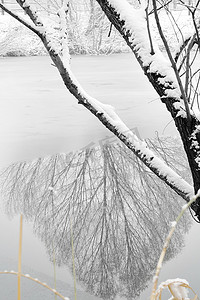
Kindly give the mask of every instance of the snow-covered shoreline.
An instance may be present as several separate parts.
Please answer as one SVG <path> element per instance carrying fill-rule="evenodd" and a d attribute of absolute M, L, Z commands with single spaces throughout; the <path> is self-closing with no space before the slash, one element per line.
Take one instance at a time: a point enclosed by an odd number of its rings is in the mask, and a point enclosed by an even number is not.
<path fill-rule="evenodd" d="M 0 56 L 35 56 L 48 55 L 42 43 L 38 37 L 32 32 L 10 16 L 6 14 L 0 16 Z M 80 43 L 86 43 L 83 48 L 82 44 L 78 45 L 77 42 L 69 39 L 70 44 L 69 46 L 71 54 L 99 54 L 122 53 L 130 51 L 123 40 L 117 35 L 116 31 L 111 33 L 112 36 L 109 38 L 106 31 L 105 35 L 99 51 L 92 49 L 91 42 L 88 37 L 85 37 L 85 42 L 82 40 Z M 177 21 L 181 30 L 187 34 L 191 29 L 190 25 L 192 21 L 190 16 L 188 15 L 187 11 L 174 11 L 173 15 Z M 163 13 L 161 20 L 163 27 L 163 32 L 167 37 L 170 42 L 172 48 L 178 44 L 177 37 L 174 33 L 169 19 L 167 15 Z M 165 49 L 158 34 L 156 31 L 154 22 L 152 22 L 152 27 L 155 33 L 155 38 L 161 50 Z M 56 25 L 52 18 L 48 18 L 48 22 L 51 21 L 53 26 Z M 27 17 L 23 15 L 23 19 Z"/>
<path fill-rule="evenodd" d="M 5 14 L 0 16 L 0 56 L 5 57 L 34 56 L 38 56 L 47 55 L 47 52 L 39 38 L 32 32 L 24 26 L 10 16 Z M 114 37 L 109 39 L 106 32 L 105 36 L 106 36 L 105 40 L 102 45 L 98 52 L 96 49 L 92 49 L 92 42 L 88 39 L 87 43 L 86 40 L 83 48 L 83 41 L 80 41 L 80 45 L 77 44 L 77 41 L 69 40 L 69 48 L 71 54 L 93 54 L 91 55 L 100 54 L 108 54 L 113 53 L 128 52 L 130 51 L 120 36 Z M 51 19 L 46 19 L 51 22 L 52 22 L 52 26 L 55 31 L 55 22 Z M 23 19 L 27 17 L 23 15 Z M 87 37 L 84 38 L 87 39 Z"/>

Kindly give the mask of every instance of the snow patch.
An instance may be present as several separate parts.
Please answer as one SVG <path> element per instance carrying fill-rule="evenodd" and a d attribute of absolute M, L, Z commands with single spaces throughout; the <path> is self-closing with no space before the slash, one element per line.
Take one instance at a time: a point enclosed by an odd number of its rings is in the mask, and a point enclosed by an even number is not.
<path fill-rule="evenodd" d="M 182 206 L 182 210 L 183 210 L 187 209 L 188 205 L 186 204 Z"/>
<path fill-rule="evenodd" d="M 186 280 L 177 278 L 178 279 L 170 279 L 166 281 L 161 283 L 158 288 L 158 290 L 161 290 L 165 288 L 166 287 L 170 286 L 171 291 L 172 289 L 173 295 L 175 297 L 173 297 L 168 300 L 173 299 L 185 299 L 185 300 L 189 299 L 188 296 L 188 289 L 182 286 L 184 284 L 188 286 L 189 286 L 189 284 Z"/>
<path fill-rule="evenodd" d="M 67 32 L 67 28 L 66 15 L 68 11 L 68 5 L 69 1 L 65 1 L 64 0 L 63 5 L 60 9 L 59 8 L 58 15 L 60 19 L 60 34 L 61 50 L 61 54 L 63 61 L 63 63 L 69 65 L 70 63 L 70 56 L 68 44 Z"/>
<path fill-rule="evenodd" d="M 173 227 L 171 228 L 176 227 L 177 223 L 178 222 L 175 221 L 171 222 L 171 227 Z"/>

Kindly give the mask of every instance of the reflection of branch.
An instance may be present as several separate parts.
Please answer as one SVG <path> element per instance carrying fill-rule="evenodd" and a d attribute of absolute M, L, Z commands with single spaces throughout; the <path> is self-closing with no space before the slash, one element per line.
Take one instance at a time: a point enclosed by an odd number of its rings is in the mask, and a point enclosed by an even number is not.
<path fill-rule="evenodd" d="M 182 201 L 171 191 L 152 173 L 122 144 L 104 144 L 100 147 L 83 150 L 77 153 L 67 155 L 61 154 L 43 159 L 37 160 L 31 163 L 20 163 L 9 167 L 2 173 L 3 191 L 3 197 L 6 201 L 7 210 L 11 212 L 22 211 L 24 215 L 35 219 L 35 230 L 39 236 L 45 243 L 51 258 L 53 258 L 52 247 L 52 239 L 54 243 L 57 264 L 71 265 L 70 229 L 70 218 L 73 225 L 73 238 L 77 276 L 92 292 L 103 297 L 107 296 L 111 297 L 120 292 L 129 297 L 139 295 L 149 279 L 158 257 L 167 231 L 169 221 L 174 219 Z M 188 176 L 188 171 L 185 160 L 177 141 L 161 139 L 157 142 L 147 143 L 154 147 L 154 151 L 166 159 L 169 165 L 174 167 L 178 173 Z M 170 259 L 181 246 L 182 239 L 179 231 L 175 237 L 167 256 Z M 183 233 L 189 225 L 187 215 L 180 229 Z M 49 200 L 49 195 L 53 195 L 53 201 L 54 207 L 52 212 L 52 204 Z M 181 161 L 177 156 L 181 154 Z M 48 189 L 53 184 L 52 189 Z"/>

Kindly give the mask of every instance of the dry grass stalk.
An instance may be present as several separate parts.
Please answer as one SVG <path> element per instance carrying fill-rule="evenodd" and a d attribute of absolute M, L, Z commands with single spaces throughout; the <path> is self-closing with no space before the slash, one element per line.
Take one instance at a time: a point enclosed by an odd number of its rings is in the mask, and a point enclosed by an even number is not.
<path fill-rule="evenodd" d="M 19 241 L 19 246 L 18 261 L 18 300 L 22 299 L 21 298 L 21 266 L 22 250 L 22 228 L 23 218 L 21 214 L 20 219 L 20 226 Z"/>
<path fill-rule="evenodd" d="M 35 282 L 39 284 L 48 289 L 56 295 L 60 297 L 61 299 L 66 300 L 66 299 L 69 300 L 67 297 L 62 296 L 59 292 L 54 289 L 53 289 L 47 285 L 47 284 L 40 281 L 36 278 L 34 278 L 27 274 L 25 275 L 21 273 L 20 276 L 26 278 Z M 0 272 L 0 274 L 10 274 L 18 276 L 18 272 L 12 271 L 3 271 L 5 272 Z"/>
<path fill-rule="evenodd" d="M 22 233 L 23 217 L 24 216 L 20 215 L 20 229 L 19 240 L 19 244 L 18 263 L 18 272 L 12 271 L 8 271 L 0 272 L 0 274 L 9 274 L 16 275 L 18 278 L 18 300 L 21 300 L 21 277 L 23 277 L 31 280 L 39 284 L 48 289 L 55 294 L 55 297 L 59 296 L 60 298 L 64 300 L 68 299 L 60 294 L 60 293 L 55 290 L 57 289 L 53 289 L 47 285 L 47 284 L 40 281 L 36 278 L 34 278 L 27 274 L 25 275 L 21 273 L 21 269 L 22 253 Z M 54 271 L 54 280 L 55 278 L 55 270 Z M 54 263 L 54 267 L 55 269 L 55 264 Z"/>
<path fill-rule="evenodd" d="M 157 265 L 156 272 L 154 278 L 152 291 L 150 300 L 156 300 L 157 298 L 157 292 L 156 292 L 158 281 L 159 276 L 162 265 L 167 249 L 172 236 L 175 230 L 177 224 L 184 213 L 191 204 L 196 201 L 196 200 L 200 195 L 200 191 L 198 191 L 198 193 L 194 196 L 191 199 L 188 203 L 183 206 L 181 211 L 177 218 L 174 222 L 172 222 L 170 231 L 165 241 L 160 257 Z M 161 299 L 161 297 L 158 298 Z M 176 298 L 173 299 L 176 300 Z"/>
<path fill-rule="evenodd" d="M 179 296 L 177 299 L 177 295 L 176 290 L 178 290 L 180 296 L 181 294 L 183 297 L 185 296 L 183 295 L 188 293 L 184 290 L 187 289 L 188 289 L 192 291 L 194 295 L 194 298 L 191 300 L 195 300 L 199 299 L 197 295 L 194 291 L 185 280 L 179 279 L 176 279 L 172 280 L 168 280 L 164 282 L 163 281 L 157 290 L 155 295 L 155 299 L 161 299 L 163 290 L 167 288 L 168 288 L 173 298 L 169 298 L 175 300 L 179 300 L 180 298 Z M 182 298 L 181 298 L 182 300 L 186 298 Z M 188 297 L 187 299 L 189 299 Z"/>

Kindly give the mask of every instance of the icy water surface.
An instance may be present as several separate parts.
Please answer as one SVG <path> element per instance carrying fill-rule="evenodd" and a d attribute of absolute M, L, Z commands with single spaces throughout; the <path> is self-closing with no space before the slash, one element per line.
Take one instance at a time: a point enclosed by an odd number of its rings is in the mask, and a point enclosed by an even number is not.
<path fill-rule="evenodd" d="M 83 107 L 81 107 L 64 86 L 56 69 L 48 57 L 25 57 L 20 58 L 0 58 L 1 89 L 0 110 L 0 140 L 2 163 L 8 163 L 26 159 L 30 159 L 58 152 L 65 152 L 82 147 L 93 141 L 98 141 L 111 133 L 103 127 L 98 120 Z M 72 68 L 85 89 L 90 94 L 103 102 L 113 105 L 119 115 L 130 128 L 138 128 L 141 137 L 153 137 L 156 131 L 167 134 L 175 134 L 175 130 L 168 114 L 131 54 L 107 56 L 77 56 L 72 58 Z"/>
<path fill-rule="evenodd" d="M 35 158 L 62 152 L 66 153 L 83 148 L 93 142 L 99 146 L 102 140 L 111 134 L 84 108 L 77 104 L 77 102 L 65 88 L 55 67 L 51 63 L 48 57 L 31 57 L 29 58 L 0 58 L 1 91 L 0 106 L 0 166 L 5 166 L 18 161 L 30 161 Z M 85 56 L 72 57 L 72 68 L 85 89 L 90 94 L 103 102 L 113 105 L 119 115 L 127 125 L 138 133 L 142 138 L 153 137 L 156 133 L 176 136 L 176 131 L 167 112 L 139 68 L 131 54 L 93 57 Z M 199 234 L 199 226 L 195 224 L 186 237 L 186 246 L 178 256 L 164 266 L 160 280 L 179 277 L 188 280 L 197 292 L 199 288 L 199 281 L 198 270 L 200 264 L 198 260 Z M 53 267 L 48 261 L 48 257 L 42 243 L 33 235 L 31 226 L 25 225 L 24 229 L 23 252 L 23 262 L 26 267 L 26 274 L 30 268 L 50 276 L 53 276 Z M 0 227 L 7 230 L 0 230 L 1 247 L 0 254 L 2 258 L 0 268 L 6 269 L 10 268 L 17 269 L 16 261 L 18 248 L 18 217 L 11 222 L 3 214 L 0 221 Z M 61 268 L 57 272 L 57 279 L 66 282 L 72 287 L 73 279 L 66 270 Z M 148 298 L 150 288 L 138 299 L 143 300 Z M 88 295 L 82 293 L 79 299 L 89 299 Z M 10 265 L 5 267 L 5 262 Z M 28 295 L 30 300 L 35 300 Z"/>

